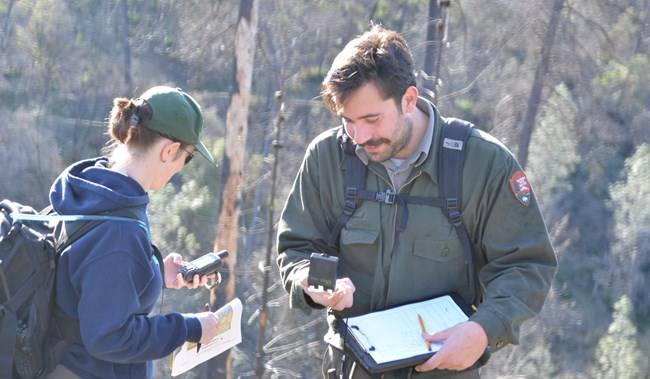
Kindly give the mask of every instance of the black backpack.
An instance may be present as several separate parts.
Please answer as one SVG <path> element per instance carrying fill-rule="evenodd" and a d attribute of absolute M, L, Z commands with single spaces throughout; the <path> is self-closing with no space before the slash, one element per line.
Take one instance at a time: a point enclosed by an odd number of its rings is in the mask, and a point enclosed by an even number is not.
<path fill-rule="evenodd" d="M 344 160 L 344 175 L 345 197 L 344 208 L 330 233 L 328 240 L 328 245 L 333 248 L 337 247 L 341 231 L 354 212 L 364 200 L 368 200 L 403 206 L 404 210 L 398 228 L 398 232 L 404 230 L 408 221 L 408 204 L 432 206 L 442 208 L 456 231 L 465 255 L 465 261 L 470 271 L 474 271 L 473 254 L 468 234 L 461 219 L 461 198 L 463 161 L 466 144 L 473 128 L 472 124 L 466 121 L 454 118 L 446 118 L 442 124 L 442 134 L 440 142 L 438 165 L 438 180 L 440 187 L 440 193 L 438 198 L 430 197 L 412 196 L 393 193 L 389 190 L 377 192 L 365 190 L 367 167 L 355 153 L 356 147 L 342 127 L 339 131 L 338 137 L 345 155 Z M 476 271 L 473 276 L 469 274 L 470 286 L 477 286 Z M 475 299 L 477 303 L 481 300 Z"/>
<path fill-rule="evenodd" d="M 72 343 L 81 343 L 78 321 L 69 320 L 53 313 L 56 265 L 59 256 L 65 249 L 87 232 L 106 220 L 136 222 L 149 235 L 148 227 L 128 209 L 119 210 L 96 215 L 68 216 L 58 216 L 49 207 L 38 213 L 33 208 L 4 199 L 0 204 L 0 378 L 20 378 L 25 379 L 38 378 L 54 369 Z M 154 250 L 162 266 L 160 253 Z"/>

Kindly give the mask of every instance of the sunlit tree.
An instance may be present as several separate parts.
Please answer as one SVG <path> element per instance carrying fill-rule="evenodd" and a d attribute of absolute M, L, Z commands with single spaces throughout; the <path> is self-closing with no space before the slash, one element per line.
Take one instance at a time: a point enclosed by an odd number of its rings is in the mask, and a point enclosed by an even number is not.
<path fill-rule="evenodd" d="M 614 310 L 613 319 L 606 334 L 602 337 L 598 344 L 595 354 L 597 364 L 593 372 L 594 378 L 601 379 L 617 378 L 618 379 L 635 379 L 643 377 L 642 362 L 644 355 L 639 351 L 636 340 L 637 329 L 633 321 L 633 306 L 631 300 L 625 295 L 615 303 Z"/>
<path fill-rule="evenodd" d="M 650 325 L 650 293 L 647 289 L 647 278 L 650 273 L 650 231 L 648 227 L 650 223 L 650 210 L 647 206 L 647 201 L 650 196 L 650 146 L 644 143 L 637 150 L 626 162 L 622 180 L 610 187 L 611 199 L 610 205 L 614 216 L 615 225 L 613 233 L 614 237 L 613 243 L 611 248 L 609 272 L 612 279 L 611 290 L 615 296 L 626 295 L 635 305 L 638 320 L 646 325 Z"/>

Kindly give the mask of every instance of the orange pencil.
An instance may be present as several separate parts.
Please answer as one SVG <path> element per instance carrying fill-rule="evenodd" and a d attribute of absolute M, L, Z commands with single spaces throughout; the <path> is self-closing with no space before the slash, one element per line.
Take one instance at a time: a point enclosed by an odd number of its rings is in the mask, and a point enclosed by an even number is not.
<path fill-rule="evenodd" d="M 427 333 L 424 325 L 422 317 L 418 313 L 418 317 L 421 328 L 423 333 Z M 428 351 L 432 351 L 430 343 L 428 340 L 425 340 Z"/>

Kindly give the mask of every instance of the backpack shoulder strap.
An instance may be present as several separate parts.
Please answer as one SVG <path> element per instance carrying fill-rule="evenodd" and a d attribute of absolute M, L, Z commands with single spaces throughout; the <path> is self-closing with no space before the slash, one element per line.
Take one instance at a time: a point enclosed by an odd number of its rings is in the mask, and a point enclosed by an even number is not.
<path fill-rule="evenodd" d="M 138 219 L 138 215 L 133 208 L 127 207 L 108 211 L 94 215 L 80 216 L 58 216 L 61 217 L 67 217 L 62 221 L 84 221 L 82 222 L 66 222 L 59 224 L 60 226 L 55 232 L 55 243 L 57 256 L 73 243 L 85 234 L 105 221 L 113 221 L 130 222 L 135 223 L 145 231 L 147 238 L 151 241 L 150 233 L 148 228 L 145 223 Z M 153 254 L 157 261 L 164 281 L 164 275 L 163 258 L 159 249 L 151 243 Z M 45 208 L 51 213 L 51 209 Z"/>
<path fill-rule="evenodd" d="M 147 237 L 150 241 L 150 236 L 149 231 L 145 224 L 138 217 L 134 210 L 130 208 L 121 208 L 104 212 L 98 214 L 78 216 L 59 216 L 55 215 L 49 216 L 65 222 L 59 224 L 61 227 L 55 232 L 57 254 L 59 254 L 82 236 L 102 223 L 106 221 L 118 221 L 135 223 L 143 229 L 147 235 Z M 52 213 L 51 208 L 46 208 L 42 213 L 47 210 Z"/>
<path fill-rule="evenodd" d="M 464 152 L 469 137 L 473 128 L 472 124 L 466 121 L 454 118 L 447 118 L 444 124 L 440 144 L 438 164 L 438 178 L 440 186 L 440 197 L 446 200 L 443 208 L 452 225 L 456 230 L 465 254 L 466 263 L 472 263 L 472 255 L 470 241 L 461 219 L 461 209 L 462 175 Z"/>
<path fill-rule="evenodd" d="M 359 192 L 365 189 L 365 183 L 367 167 L 356 154 L 356 147 L 349 136 L 345 132 L 342 126 L 337 135 L 344 153 L 344 177 L 345 199 L 344 207 L 329 235 L 328 240 L 328 246 L 335 247 L 338 245 L 339 236 L 341 231 L 356 209 L 360 204 L 362 200 L 358 195 Z"/>
<path fill-rule="evenodd" d="M 339 216 L 328 238 L 328 245 L 335 248 L 338 244 L 339 234 L 356 209 L 364 199 L 368 199 L 380 202 L 393 203 L 399 198 L 404 203 L 422 204 L 442 207 L 445 213 L 456 230 L 465 254 L 466 263 L 472 263 L 472 253 L 468 235 L 463 225 L 460 212 L 462 181 L 462 172 L 465 146 L 474 125 L 466 121 L 454 118 L 447 118 L 443 126 L 443 133 L 440 144 L 438 164 L 438 178 L 440 185 L 440 194 L 438 198 L 426 198 L 398 195 L 387 192 L 368 193 L 365 189 L 365 183 L 367 167 L 356 154 L 356 147 L 342 127 L 338 132 L 337 136 L 344 152 L 344 174 L 345 202 L 343 211 Z M 408 217 L 406 211 L 403 218 Z M 406 220 L 402 220 L 401 224 L 405 224 Z"/>

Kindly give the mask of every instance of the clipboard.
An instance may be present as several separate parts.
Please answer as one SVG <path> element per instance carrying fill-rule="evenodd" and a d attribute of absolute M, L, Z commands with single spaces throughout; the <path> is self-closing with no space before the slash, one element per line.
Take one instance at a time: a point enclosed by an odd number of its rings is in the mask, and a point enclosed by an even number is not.
<path fill-rule="evenodd" d="M 376 344 L 378 349 L 384 347 L 371 331 L 366 335 L 361 329 L 360 325 L 371 325 L 363 322 L 378 323 L 394 321 L 398 317 L 408 316 L 412 321 L 410 333 L 421 333 L 420 327 L 418 323 L 417 316 L 411 317 L 418 312 L 423 312 L 424 307 L 434 307 L 438 304 L 444 304 L 445 307 L 450 306 L 449 311 L 454 313 L 454 319 L 444 320 L 448 323 L 456 323 L 466 321 L 469 317 L 474 312 L 469 304 L 467 304 L 461 296 L 455 293 L 451 293 L 430 299 L 391 308 L 356 317 L 351 317 L 337 320 L 336 328 L 345 344 L 345 353 L 350 356 L 368 372 L 372 374 L 377 374 L 421 364 L 427 360 L 438 350 L 440 345 L 432 352 L 427 351 L 424 339 L 418 334 L 421 347 L 425 351 L 421 353 L 395 359 L 377 361 L 373 356 L 378 351 L 370 351 Z M 399 330 L 393 331 L 391 327 L 391 332 L 400 333 L 407 333 Z M 446 328 L 453 325 L 447 325 L 442 322 Z M 433 332 L 441 330 L 431 330 L 427 332 Z M 477 362 L 476 366 L 481 364 Z M 402 352 L 406 353 L 411 350 Z"/>

